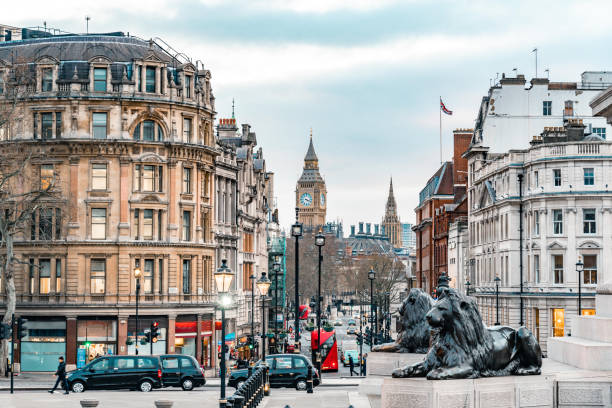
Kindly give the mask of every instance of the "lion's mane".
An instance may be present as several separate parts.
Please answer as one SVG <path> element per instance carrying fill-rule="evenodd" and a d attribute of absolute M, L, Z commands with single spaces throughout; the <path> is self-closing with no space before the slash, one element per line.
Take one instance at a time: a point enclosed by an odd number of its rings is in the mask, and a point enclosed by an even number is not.
<path fill-rule="evenodd" d="M 403 302 L 399 310 L 402 329 L 398 334 L 396 342 L 399 344 L 400 351 L 407 352 L 426 353 L 429 347 L 430 333 L 430 328 L 425 317 L 427 313 L 434 305 L 434 300 L 426 293 L 418 288 L 412 288 L 409 293 L 408 297 Z"/>

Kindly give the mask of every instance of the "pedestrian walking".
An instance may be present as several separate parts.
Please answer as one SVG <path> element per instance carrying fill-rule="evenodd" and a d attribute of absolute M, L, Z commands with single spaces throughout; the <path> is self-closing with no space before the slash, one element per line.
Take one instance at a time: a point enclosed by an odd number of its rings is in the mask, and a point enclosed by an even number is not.
<path fill-rule="evenodd" d="M 57 370 L 54 375 L 58 377 L 52 389 L 47 392 L 52 394 L 61 382 L 65 391 L 64 394 L 69 394 L 68 385 L 66 377 L 66 366 L 64 360 L 64 358 L 60 356 L 58 360 L 59 362 Z"/>
<path fill-rule="evenodd" d="M 366 376 L 366 367 L 367 353 L 365 353 L 362 359 L 361 364 L 361 370 L 362 376 Z"/>
<path fill-rule="evenodd" d="M 349 355 L 349 364 L 350 374 L 352 377 L 354 372 L 356 376 L 358 373 L 354 371 L 354 363 L 353 359 L 351 355 Z"/>

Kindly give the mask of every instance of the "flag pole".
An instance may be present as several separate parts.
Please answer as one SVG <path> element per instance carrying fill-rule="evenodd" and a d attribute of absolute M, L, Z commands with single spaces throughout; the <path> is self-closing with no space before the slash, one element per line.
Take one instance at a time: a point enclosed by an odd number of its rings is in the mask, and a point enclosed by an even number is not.
<path fill-rule="evenodd" d="M 442 109 L 441 106 L 441 97 L 440 95 L 439 102 L 439 131 L 440 151 L 440 164 L 442 164 L 442 133 L 441 114 Z"/>

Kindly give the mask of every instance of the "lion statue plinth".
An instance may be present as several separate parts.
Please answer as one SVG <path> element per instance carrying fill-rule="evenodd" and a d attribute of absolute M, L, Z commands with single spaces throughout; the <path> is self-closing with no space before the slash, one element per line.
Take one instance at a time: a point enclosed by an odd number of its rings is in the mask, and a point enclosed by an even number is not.
<path fill-rule="evenodd" d="M 542 362 L 540 346 L 531 332 L 526 327 L 521 327 L 517 330 L 504 326 L 485 327 L 474 300 L 451 289 L 446 288 L 442 291 L 439 299 L 426 316 L 430 326 L 436 331 L 431 347 L 423 362 L 394 370 L 392 376 L 397 378 L 408 377 L 425 377 L 432 380 L 472 378 L 511 375 L 540 375 Z"/>
<path fill-rule="evenodd" d="M 418 288 L 412 288 L 408 296 L 403 302 L 399 309 L 401 329 L 395 342 L 375 346 L 371 351 L 378 352 L 424 353 L 426 353 L 429 347 L 430 333 L 430 327 L 425 317 L 434 304 L 434 300 L 425 292 Z"/>

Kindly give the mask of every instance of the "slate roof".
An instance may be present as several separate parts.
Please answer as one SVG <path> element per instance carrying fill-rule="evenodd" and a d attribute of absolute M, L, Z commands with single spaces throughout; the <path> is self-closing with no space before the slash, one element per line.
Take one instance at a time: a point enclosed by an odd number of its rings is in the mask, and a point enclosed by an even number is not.
<path fill-rule="evenodd" d="M 318 161 L 318 158 L 315 152 L 312 140 L 312 138 L 311 136 L 308 150 L 304 160 L 307 161 Z"/>

